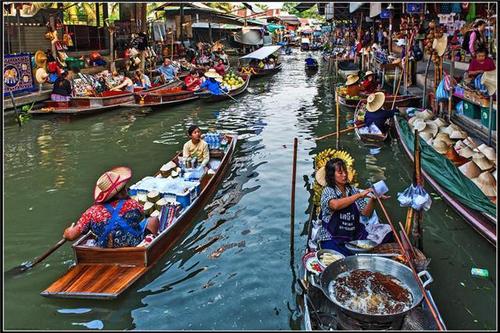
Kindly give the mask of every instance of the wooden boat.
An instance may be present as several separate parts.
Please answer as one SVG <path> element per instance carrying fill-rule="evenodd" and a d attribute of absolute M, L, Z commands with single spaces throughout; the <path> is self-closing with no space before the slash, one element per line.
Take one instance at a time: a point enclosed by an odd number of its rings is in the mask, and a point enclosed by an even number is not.
<path fill-rule="evenodd" d="M 254 69 L 256 73 L 251 75 L 253 76 L 252 77 L 258 78 L 259 77 L 267 76 L 276 74 L 278 72 L 282 69 L 282 63 L 278 63 L 272 68 L 267 69 L 263 68 L 254 68 Z"/>
<path fill-rule="evenodd" d="M 439 183 L 437 180 L 433 179 L 425 169 L 425 162 L 422 165 L 422 173 L 425 179 L 448 204 L 460 215 L 480 234 L 496 247 L 497 239 L 496 227 L 497 225 L 497 217 L 489 214 L 477 211 L 469 207 L 462 203 L 446 190 L 446 187 Z M 397 118 L 395 115 L 394 121 L 396 132 L 405 151 L 413 162 L 413 155 L 410 149 L 401 137 L 401 128 Z"/>
<path fill-rule="evenodd" d="M 354 131 L 358 139 L 366 145 L 373 146 L 381 146 L 388 139 L 389 135 L 389 130 L 384 134 L 376 134 L 360 133 L 359 127 L 363 124 L 364 115 L 366 111 L 367 112 L 365 108 L 366 104 L 364 101 L 360 101 L 354 113 L 354 127 L 355 125 Z"/>
<path fill-rule="evenodd" d="M 303 267 L 302 279 L 298 281 L 303 291 L 300 299 L 304 321 L 304 327 L 305 331 L 320 330 L 385 330 L 389 329 L 402 330 L 437 330 L 437 325 L 426 302 L 423 301 L 401 317 L 391 322 L 380 322 L 356 319 L 332 302 L 320 288 L 317 275 L 306 268 L 305 257 L 316 256 L 315 251 L 317 251 L 312 240 L 314 226 L 322 225 L 319 219 L 320 208 L 313 202 L 309 207 L 309 218 L 307 224 L 307 236 L 306 245 L 302 259 Z M 374 254 L 395 253 L 403 254 L 402 250 L 397 243 L 380 244 L 369 252 Z M 421 251 L 415 249 L 416 257 L 417 270 L 425 270 L 429 261 Z M 447 329 L 434 301 L 430 290 L 425 287 L 425 292 L 437 314 L 437 318 L 442 326 Z M 402 256 L 392 258 L 406 265 Z"/>
<path fill-rule="evenodd" d="M 281 47 L 280 45 L 273 45 L 271 46 L 266 46 L 262 47 L 255 51 L 239 58 L 239 62 L 242 62 L 254 60 L 262 60 L 267 58 L 273 54 L 275 54 L 277 59 L 274 67 L 269 69 L 253 67 L 256 73 L 251 76 L 254 77 L 260 77 L 265 76 L 272 75 L 278 72 L 282 69 L 282 64 L 279 60 L 279 51 Z M 241 67 L 243 66 L 238 66 L 238 71 L 241 72 Z"/>
<path fill-rule="evenodd" d="M 310 65 L 306 64 L 305 65 L 305 70 L 314 71 L 318 69 L 319 67 L 318 63 L 317 62 L 315 63 Z"/>
<path fill-rule="evenodd" d="M 243 74 L 241 75 L 245 80 L 245 81 L 241 86 L 236 89 L 232 90 L 225 94 L 217 95 L 211 94 L 210 92 L 206 91 L 195 93 L 195 95 L 205 102 L 216 102 L 224 100 L 229 99 L 245 92 L 248 86 L 250 79 L 251 75 L 247 75 Z"/>
<path fill-rule="evenodd" d="M 156 90 L 149 93 L 143 94 L 139 94 L 135 95 L 135 101 L 132 103 L 126 103 L 121 105 L 124 107 L 132 107 L 136 108 L 149 107 L 154 107 L 166 105 L 173 105 L 178 104 L 197 99 L 200 97 L 193 91 L 186 90 L 182 88 L 182 81 L 178 81 L 175 83 L 168 87 Z"/>
<path fill-rule="evenodd" d="M 139 96 L 156 91 L 161 89 L 179 86 L 182 85 L 182 81 L 178 80 L 179 81 L 174 81 L 169 83 L 159 84 L 152 84 L 152 85 L 149 89 L 145 89 L 141 87 L 134 87 L 134 96 Z"/>
<path fill-rule="evenodd" d="M 101 112 L 118 107 L 122 104 L 128 103 L 134 101 L 134 93 L 126 91 L 106 91 L 95 97 L 72 97 L 70 101 L 66 102 L 62 102 L 46 101 L 43 108 L 29 111 L 29 113 L 34 115 L 53 114 L 61 114 L 74 115 L 87 114 Z"/>
<path fill-rule="evenodd" d="M 165 253 L 169 251 L 191 226 L 191 222 L 216 191 L 230 165 L 231 158 L 235 150 L 237 136 L 227 136 L 229 141 L 226 150 L 211 151 L 211 160 L 221 162 L 214 175 L 205 174 L 200 181 L 200 191 L 196 198 L 182 212 L 167 229 L 162 232 L 148 245 L 144 247 L 102 248 L 85 246 L 86 241 L 93 237 L 91 231 L 83 236 L 73 244 L 76 265 L 72 267 L 62 276 L 41 293 L 42 296 L 58 298 L 103 299 L 115 299 L 126 290 L 137 280 L 151 269 Z M 178 162 L 179 153 L 171 161 Z"/>

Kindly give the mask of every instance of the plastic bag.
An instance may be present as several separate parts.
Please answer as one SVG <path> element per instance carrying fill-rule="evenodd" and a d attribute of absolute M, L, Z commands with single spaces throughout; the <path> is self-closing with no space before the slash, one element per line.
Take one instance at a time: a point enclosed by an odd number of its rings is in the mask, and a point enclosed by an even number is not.
<path fill-rule="evenodd" d="M 424 209 L 426 211 L 431 208 L 432 200 L 429 194 L 420 186 L 415 186 L 411 185 L 402 192 L 397 194 L 397 199 L 401 207 L 410 207 L 416 210 L 420 210 Z"/>
<path fill-rule="evenodd" d="M 437 101 L 440 102 L 438 101 L 448 100 L 449 96 L 449 95 L 445 88 L 445 79 L 442 79 L 438 86 L 436 90 L 436 94 L 435 96 Z"/>

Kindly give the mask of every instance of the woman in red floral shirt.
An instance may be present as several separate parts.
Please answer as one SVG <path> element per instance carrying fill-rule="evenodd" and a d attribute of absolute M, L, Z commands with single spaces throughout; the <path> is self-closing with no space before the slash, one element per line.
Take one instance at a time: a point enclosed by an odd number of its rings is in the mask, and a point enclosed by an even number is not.
<path fill-rule="evenodd" d="M 97 236 L 97 245 L 100 247 L 119 247 L 136 246 L 143 240 L 145 235 L 150 234 L 157 235 L 159 222 L 157 217 L 151 217 L 148 219 L 144 218 L 144 213 L 143 206 L 128 196 L 126 184 L 132 175 L 131 170 L 126 167 L 117 167 L 104 173 L 98 180 L 94 192 L 95 204 L 86 210 L 82 215 L 76 224 L 71 226 L 64 231 L 63 237 L 69 240 L 73 240 L 90 230 Z"/>

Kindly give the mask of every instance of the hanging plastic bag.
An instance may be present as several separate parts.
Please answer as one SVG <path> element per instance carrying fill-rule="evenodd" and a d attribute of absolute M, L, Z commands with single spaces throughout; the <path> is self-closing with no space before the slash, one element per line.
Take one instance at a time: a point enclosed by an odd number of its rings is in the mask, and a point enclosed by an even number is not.
<path fill-rule="evenodd" d="M 443 78 L 439 84 L 436 90 L 436 94 L 435 96 L 437 101 L 444 101 L 448 100 L 449 96 L 449 95 L 445 88 L 445 79 Z"/>
<path fill-rule="evenodd" d="M 397 199 L 400 204 L 401 207 L 410 207 L 412 203 L 413 191 L 413 187 L 411 184 L 411 186 L 407 188 L 402 192 L 398 192 L 397 195 Z"/>
<path fill-rule="evenodd" d="M 412 203 L 412 208 L 418 211 L 423 209 L 426 211 L 430 208 L 432 201 L 432 200 L 429 195 L 422 187 L 417 185 L 414 189 L 414 193 Z"/>

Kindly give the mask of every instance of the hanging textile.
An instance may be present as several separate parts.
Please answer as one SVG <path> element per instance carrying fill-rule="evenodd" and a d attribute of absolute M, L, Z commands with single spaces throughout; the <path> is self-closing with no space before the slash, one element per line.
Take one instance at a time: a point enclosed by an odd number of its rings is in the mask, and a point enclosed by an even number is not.
<path fill-rule="evenodd" d="M 382 9 L 381 4 L 382 3 L 370 3 L 370 11 L 369 15 L 370 17 L 374 17 L 380 14 Z"/>
<path fill-rule="evenodd" d="M 476 18 L 476 4 L 474 3 L 470 3 L 469 6 L 468 15 L 467 13 L 466 20 L 468 22 L 473 22 Z"/>

